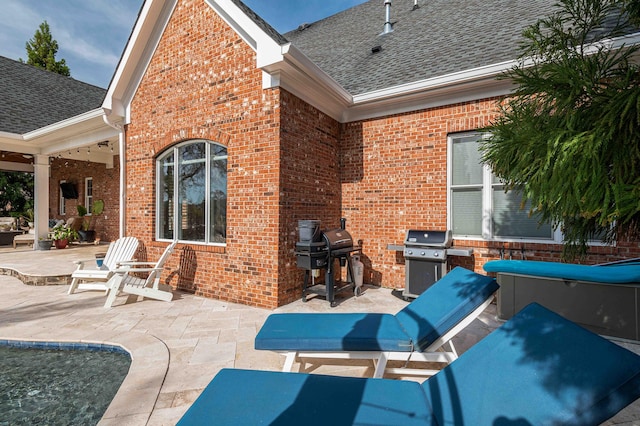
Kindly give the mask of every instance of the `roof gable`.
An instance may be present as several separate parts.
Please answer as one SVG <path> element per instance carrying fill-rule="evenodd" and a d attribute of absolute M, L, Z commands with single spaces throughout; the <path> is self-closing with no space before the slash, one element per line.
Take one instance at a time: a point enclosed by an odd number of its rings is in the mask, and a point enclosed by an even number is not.
<path fill-rule="evenodd" d="M 108 120 L 113 123 L 129 120 L 129 108 L 134 95 L 143 77 L 176 6 L 179 0 L 146 0 L 141 9 L 131 35 L 115 72 L 103 104 Z M 271 27 L 239 0 L 201 0 L 214 10 L 257 54 L 257 68 L 282 60 L 281 43 L 286 43 L 286 39 Z"/>

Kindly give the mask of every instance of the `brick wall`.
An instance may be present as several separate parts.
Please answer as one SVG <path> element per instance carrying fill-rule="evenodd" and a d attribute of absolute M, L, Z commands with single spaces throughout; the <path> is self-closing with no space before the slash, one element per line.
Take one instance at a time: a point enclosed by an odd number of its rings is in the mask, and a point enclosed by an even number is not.
<path fill-rule="evenodd" d="M 51 173 L 49 193 L 49 217 L 57 219 L 67 219 L 74 216 L 78 216 L 77 209 L 77 204 L 84 204 L 85 186 L 85 178 L 89 177 L 93 178 L 93 200 L 103 199 L 105 204 L 103 213 L 93 218 L 93 225 L 96 232 L 96 237 L 104 241 L 112 241 L 119 238 L 119 160 L 116 155 L 113 168 L 107 168 L 105 164 L 86 161 L 69 160 L 62 158 L 51 158 Z M 65 199 L 66 214 L 61 216 L 59 202 L 60 190 L 59 183 L 63 180 L 75 183 L 78 194 L 78 199 Z"/>
<path fill-rule="evenodd" d="M 446 229 L 447 153 L 447 136 L 452 133 L 474 131 L 487 126 L 495 115 L 497 98 L 476 101 L 351 123 L 342 125 L 340 152 L 342 189 L 342 215 L 348 219 L 347 226 L 353 237 L 362 241 L 365 269 L 365 282 L 397 288 L 403 287 L 405 278 L 404 259 L 401 253 L 386 249 L 387 244 L 402 245 L 407 229 Z M 562 246 L 557 244 L 510 243 L 454 240 L 454 246 L 474 249 L 472 257 L 450 257 L 449 268 L 460 265 L 483 273 L 482 267 L 487 261 L 501 258 L 560 261 Z M 637 242 L 619 241 L 616 247 L 592 247 L 586 263 L 601 263 L 623 258 L 638 257 L 640 253 Z"/>
<path fill-rule="evenodd" d="M 173 270 L 180 268 L 180 276 L 174 275 L 164 278 L 168 283 L 203 296 L 264 307 L 274 307 L 280 304 L 278 290 L 279 205 L 280 201 L 279 90 L 262 90 L 262 73 L 255 68 L 255 53 L 201 0 L 179 1 L 132 103 L 130 124 L 126 128 L 127 150 L 127 232 L 143 241 L 150 256 L 158 257 L 166 244 L 154 242 L 155 207 L 154 203 L 155 179 L 154 161 L 158 154 L 177 143 L 194 138 L 209 139 L 228 147 L 227 247 L 180 244 L 167 265 Z"/>
<path fill-rule="evenodd" d="M 285 304 L 300 297 L 303 279 L 303 271 L 297 268 L 294 252 L 295 244 L 299 239 L 298 220 L 320 220 L 322 229 L 331 229 L 340 227 L 341 207 L 341 192 L 339 162 L 339 145 L 340 127 L 339 123 L 285 91 L 282 91 L 281 114 L 280 228 L 279 265 L 280 300 Z"/>
<path fill-rule="evenodd" d="M 337 228 L 341 217 L 347 218 L 347 230 L 362 246 L 366 282 L 397 288 L 404 286 L 404 260 L 401 254 L 387 249 L 387 244 L 402 244 L 407 228 L 446 228 L 447 168 L 447 136 L 452 133 L 476 130 L 487 125 L 495 113 L 495 98 L 350 123 L 340 124 L 282 89 L 262 89 L 262 71 L 255 69 L 255 53 L 201 0 L 180 0 L 131 104 L 131 121 L 126 130 L 126 209 L 127 233 L 143 241 L 139 258 L 156 259 L 168 243 L 155 241 L 155 159 L 166 149 L 186 140 L 200 138 L 214 141 L 228 147 L 227 243 L 224 247 L 182 243 L 167 264 L 170 271 L 162 275 L 165 283 L 203 296 L 269 308 L 288 303 L 300 297 L 303 271 L 296 267 L 294 250 L 298 237 L 297 220 L 320 219 L 323 229 Z M 473 258 L 452 258 L 451 263 L 481 271 L 485 261 L 503 256 L 545 260 L 559 259 L 560 245 L 514 244 L 456 241 L 454 245 L 475 249 Z M 623 243 L 614 248 L 598 248 L 589 263 L 638 254 L 637 244 Z"/>

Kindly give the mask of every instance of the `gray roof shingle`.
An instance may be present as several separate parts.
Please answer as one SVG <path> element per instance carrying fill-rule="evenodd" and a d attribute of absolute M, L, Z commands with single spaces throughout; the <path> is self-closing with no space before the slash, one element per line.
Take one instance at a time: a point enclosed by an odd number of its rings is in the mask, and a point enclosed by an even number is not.
<path fill-rule="evenodd" d="M 287 43 L 286 38 L 265 21 L 256 13 L 252 9 L 247 6 L 240 0 L 231 0 L 237 6 L 253 21 L 275 41 L 281 45 Z"/>
<path fill-rule="evenodd" d="M 556 0 L 420 0 L 418 8 L 414 10 L 412 0 L 392 0 L 391 17 L 393 32 L 381 36 L 386 15 L 383 2 L 379 0 L 371 0 L 362 4 L 312 24 L 302 31 L 294 30 L 283 35 L 354 96 L 356 95 L 515 59 L 519 55 L 518 47 L 523 29 L 553 10 Z M 381 46 L 380 53 L 371 53 L 374 46 Z"/>
<path fill-rule="evenodd" d="M 19 134 L 26 133 L 75 116 L 100 107 L 107 90 L 83 82 L 0 56 L 0 131 Z"/>

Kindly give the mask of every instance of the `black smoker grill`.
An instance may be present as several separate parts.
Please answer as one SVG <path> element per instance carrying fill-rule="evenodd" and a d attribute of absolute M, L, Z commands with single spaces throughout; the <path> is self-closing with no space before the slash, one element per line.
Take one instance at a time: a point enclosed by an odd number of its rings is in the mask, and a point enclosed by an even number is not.
<path fill-rule="evenodd" d="M 446 273 L 447 267 L 447 249 L 451 246 L 452 240 L 452 235 L 450 230 L 446 231 L 430 230 L 408 230 L 405 239 L 403 252 L 405 260 L 405 288 L 403 292 L 404 299 L 413 298 L 417 297 Z"/>
<path fill-rule="evenodd" d="M 306 302 L 307 293 L 312 293 L 324 296 L 331 306 L 335 307 L 335 293 L 351 288 L 358 297 L 361 288 L 355 285 L 354 277 L 351 260 L 351 254 L 356 251 L 361 251 L 360 247 L 354 245 L 351 235 L 344 229 L 346 220 L 341 218 L 341 228 L 322 232 L 309 232 L 311 239 L 297 242 L 295 251 L 297 266 L 305 270 L 302 300 Z M 325 274 L 324 285 L 315 283 L 315 278 L 319 276 L 319 270 L 324 270 Z M 341 267 L 346 267 L 346 281 L 340 281 L 341 275 Z"/>

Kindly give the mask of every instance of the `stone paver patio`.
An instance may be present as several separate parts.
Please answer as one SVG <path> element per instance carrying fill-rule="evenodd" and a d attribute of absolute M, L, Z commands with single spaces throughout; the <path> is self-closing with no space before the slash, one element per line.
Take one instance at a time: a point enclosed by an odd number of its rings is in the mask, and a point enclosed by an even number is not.
<path fill-rule="evenodd" d="M 173 302 L 136 301 L 120 295 L 111 309 L 102 308 L 106 297 L 102 292 L 88 291 L 67 295 L 67 285 L 25 285 L 22 280 L 32 283 L 52 282 L 47 277 L 57 277 L 55 281 L 64 283 L 75 266 L 72 260 L 92 258 L 95 252 L 106 251 L 106 246 L 87 246 L 41 252 L 23 248 L 0 249 L 0 280 L 0 339 L 89 342 L 118 344 L 132 354 L 132 364 L 129 374 L 101 421 L 100 425 L 174 425 L 207 384 L 222 367 L 230 367 L 270 370 L 281 370 L 284 360 L 279 354 L 253 350 L 253 340 L 262 323 L 272 311 L 198 297 L 182 292 L 175 292 Z M 357 298 L 344 294 L 335 309 L 322 299 L 312 299 L 305 303 L 298 301 L 274 310 L 278 312 L 396 312 L 407 304 L 388 289 L 365 286 L 364 294 Z M 464 351 L 500 324 L 494 317 L 493 305 L 454 340 L 459 351 Z M 313 371 L 318 373 L 362 376 L 371 373 L 371 367 L 358 364 L 344 365 L 324 365 Z M 640 425 L 640 399 L 605 424 Z M 628 348 L 640 352 L 638 345 L 622 343 Z"/>

